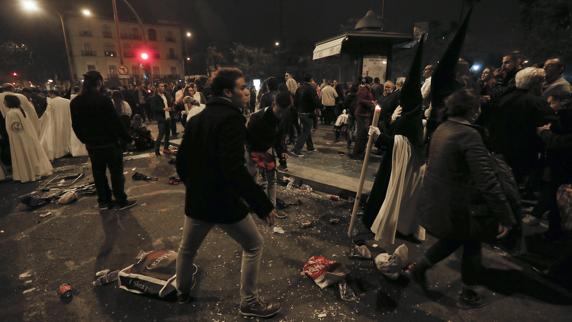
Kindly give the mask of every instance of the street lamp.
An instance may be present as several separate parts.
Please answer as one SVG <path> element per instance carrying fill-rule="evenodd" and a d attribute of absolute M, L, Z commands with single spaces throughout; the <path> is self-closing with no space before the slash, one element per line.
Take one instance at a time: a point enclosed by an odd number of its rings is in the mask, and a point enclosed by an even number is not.
<path fill-rule="evenodd" d="M 81 10 L 82 15 L 86 17 L 91 17 L 93 15 L 90 9 L 85 8 Z"/>
<path fill-rule="evenodd" d="M 280 47 L 280 43 L 281 42 L 277 41 L 274 43 L 275 47 Z"/>
<path fill-rule="evenodd" d="M 189 31 L 186 32 L 186 37 L 189 38 L 193 37 L 192 36 L 192 33 Z"/>
<path fill-rule="evenodd" d="M 36 12 L 40 11 L 40 8 L 37 2 L 33 0 L 25 0 L 21 1 L 21 6 L 24 11 L 31 12 Z"/>
<path fill-rule="evenodd" d="M 75 78 L 75 74 L 72 62 L 66 29 L 63 14 L 57 10 L 52 8 L 52 9 L 58 16 L 60 21 L 65 48 L 69 72 L 70 80 L 73 82 Z M 33 0 L 21 0 L 21 6 L 24 11 L 29 12 L 37 12 L 42 11 L 37 1 Z M 85 16 L 91 17 L 92 13 L 89 9 L 85 8 L 80 12 Z"/>

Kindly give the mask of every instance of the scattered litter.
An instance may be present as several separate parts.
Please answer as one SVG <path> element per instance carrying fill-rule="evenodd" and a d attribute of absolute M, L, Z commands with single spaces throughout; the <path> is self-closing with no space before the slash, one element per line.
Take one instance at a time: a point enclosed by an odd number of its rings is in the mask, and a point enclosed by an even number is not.
<path fill-rule="evenodd" d="M 45 212 L 47 213 L 43 213 L 39 215 L 40 218 L 44 218 L 49 216 L 53 214 L 52 212 Z"/>
<path fill-rule="evenodd" d="M 286 181 L 289 183 L 286 185 L 286 189 L 288 190 L 292 190 L 294 186 L 295 182 L 295 179 L 293 178 L 288 177 L 284 177 L 284 181 Z"/>
<path fill-rule="evenodd" d="M 325 318 L 327 317 L 327 313 L 325 312 L 321 312 L 323 313 L 320 313 L 316 316 L 319 318 Z"/>
<path fill-rule="evenodd" d="M 30 278 L 32 275 L 32 270 L 29 270 L 25 272 L 20 274 L 19 277 L 20 280 L 24 280 Z"/>
<path fill-rule="evenodd" d="M 330 224 L 335 225 L 339 224 L 340 223 L 340 219 L 338 218 L 330 218 L 329 221 Z"/>
<path fill-rule="evenodd" d="M 181 183 L 181 179 L 175 176 L 171 176 L 169 179 L 168 184 L 171 185 L 179 185 Z"/>
<path fill-rule="evenodd" d="M 133 180 L 138 181 L 158 181 L 158 178 L 154 177 L 148 176 L 139 172 L 135 172 L 132 177 Z"/>
<path fill-rule="evenodd" d="M 379 254 L 375 259 L 375 263 L 378 270 L 382 272 L 382 274 L 388 278 L 393 280 L 397 280 L 401 272 L 405 266 L 408 259 L 408 250 L 407 246 L 403 244 L 398 247 L 394 252 L 392 256 L 386 253 Z"/>
<path fill-rule="evenodd" d="M 138 255 L 134 264 L 123 269 L 118 272 L 118 277 L 119 288 L 132 293 L 163 298 L 176 291 L 176 264 L 177 252 L 170 250 L 156 250 L 148 252 L 142 252 Z M 194 270 L 198 271 L 198 267 Z M 114 273 L 112 272 L 107 275 Z"/>
<path fill-rule="evenodd" d="M 309 220 L 305 220 L 301 222 L 301 227 L 304 228 L 310 228 L 313 224 L 313 222 Z"/>
<path fill-rule="evenodd" d="M 73 296 L 73 289 L 71 285 L 67 283 L 64 283 L 60 285 L 57 290 L 57 293 L 60 297 L 60 299 L 65 300 L 71 300 L 71 299 Z"/>
<path fill-rule="evenodd" d="M 336 195 L 330 195 L 329 198 L 331 201 L 340 201 L 340 197 Z"/>
<path fill-rule="evenodd" d="M 132 168 L 131 171 L 134 172 L 135 172 L 137 168 Z"/>
<path fill-rule="evenodd" d="M 183 231 L 183 227 L 180 227 L 179 230 L 182 231 Z"/>
<path fill-rule="evenodd" d="M 348 283 L 344 281 L 338 284 L 339 291 L 340 297 L 343 301 L 350 302 L 359 302 L 359 299 L 352 288 L 348 285 Z"/>
<path fill-rule="evenodd" d="M 323 256 L 311 256 L 304 265 L 303 272 L 305 274 L 309 277 L 322 289 L 335 284 L 345 281 L 346 276 L 350 273 L 349 269 L 342 264 L 332 260 L 330 260 Z"/>
<path fill-rule="evenodd" d="M 304 184 L 300 186 L 300 190 L 308 192 L 312 192 L 313 191 L 312 187 L 306 184 Z"/>
<path fill-rule="evenodd" d="M 111 271 L 108 269 L 101 272 L 97 272 L 99 273 L 106 272 L 100 275 L 96 274 L 97 279 L 92 282 L 93 286 L 97 287 L 100 286 L 110 284 L 118 280 L 118 275 L 119 271 L 117 270 L 109 272 Z"/>
<path fill-rule="evenodd" d="M 74 192 L 76 191 L 70 191 L 68 192 L 67 192 L 58 199 L 58 204 L 63 205 L 65 205 L 70 204 L 78 200 L 78 195 Z"/>
<path fill-rule="evenodd" d="M 379 245 L 374 243 L 373 245 L 372 243 L 372 247 L 374 248 L 378 248 L 379 246 Z"/>
<path fill-rule="evenodd" d="M 146 207 L 147 205 L 147 203 L 143 203 L 142 202 L 141 207 Z"/>
<path fill-rule="evenodd" d="M 350 258 L 361 259 L 372 259 L 372 255 L 371 252 L 367 246 L 365 245 L 357 246 L 359 245 L 355 245 L 351 248 L 349 256 Z"/>
<path fill-rule="evenodd" d="M 279 210 L 283 210 L 289 207 L 289 205 L 285 203 L 282 199 L 277 198 L 276 201 L 276 209 Z"/>
<path fill-rule="evenodd" d="M 36 290 L 36 287 L 34 287 L 23 291 L 22 294 L 24 294 L 24 295 L 28 293 L 32 292 Z"/>
<path fill-rule="evenodd" d="M 281 234 L 285 234 L 285 230 L 282 227 L 276 226 L 273 228 L 273 232 L 276 233 Z"/>

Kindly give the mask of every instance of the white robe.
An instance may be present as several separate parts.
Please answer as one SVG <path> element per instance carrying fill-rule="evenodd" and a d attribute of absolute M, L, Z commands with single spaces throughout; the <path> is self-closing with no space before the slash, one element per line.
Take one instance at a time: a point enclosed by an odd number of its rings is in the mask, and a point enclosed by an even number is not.
<path fill-rule="evenodd" d="M 422 161 L 421 155 L 421 151 L 413 150 L 411 145 L 406 137 L 399 135 L 395 135 L 394 142 L 391 174 L 386 196 L 378 214 L 370 230 L 375 234 L 375 239 L 389 245 L 395 243 L 396 230 L 405 235 L 415 234 L 418 239 L 425 240 L 425 233 L 423 228 L 418 225 L 417 207 L 419 196 L 419 191 L 426 168 Z"/>
<path fill-rule="evenodd" d="M 70 153 L 71 131 L 71 122 L 70 101 L 64 98 L 58 97 L 53 98 L 48 98 L 47 104 L 47 108 L 41 119 L 41 130 L 40 141 L 50 160 L 60 158 Z"/>
<path fill-rule="evenodd" d="M 6 113 L 6 126 L 9 137 L 12 163 L 12 176 L 14 181 L 28 182 L 37 180 L 44 176 L 52 175 L 53 170 L 52 166 L 44 150 L 41 146 L 38 138 L 31 121 L 23 115 L 20 109 L 9 109 Z"/>
<path fill-rule="evenodd" d="M 5 119 L 6 118 L 6 114 L 9 109 L 5 104 L 5 95 L 13 95 L 18 97 L 20 101 L 22 109 L 26 113 L 26 117 L 31 123 L 35 131 L 37 136 L 39 137 L 41 129 L 41 125 L 36 111 L 33 105 L 24 95 L 17 93 L 7 92 L 3 92 L 5 93 L 0 93 L 0 111 Z"/>

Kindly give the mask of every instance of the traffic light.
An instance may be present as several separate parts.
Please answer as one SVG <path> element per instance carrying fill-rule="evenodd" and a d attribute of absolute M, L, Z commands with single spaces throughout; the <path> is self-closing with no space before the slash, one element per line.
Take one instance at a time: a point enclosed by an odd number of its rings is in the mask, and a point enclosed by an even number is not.
<path fill-rule="evenodd" d="M 12 71 L 11 76 L 16 77 L 18 76 L 18 73 L 17 72 L 13 72 Z"/>
<path fill-rule="evenodd" d="M 140 59 L 145 62 L 149 60 L 150 56 L 148 52 L 141 52 L 140 55 Z"/>

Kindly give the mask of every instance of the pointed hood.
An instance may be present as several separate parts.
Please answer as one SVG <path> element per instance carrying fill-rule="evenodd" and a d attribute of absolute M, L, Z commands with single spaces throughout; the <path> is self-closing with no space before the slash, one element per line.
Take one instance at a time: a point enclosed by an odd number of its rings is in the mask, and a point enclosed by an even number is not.
<path fill-rule="evenodd" d="M 431 83 L 432 88 L 431 95 L 431 101 L 433 108 L 433 113 L 443 107 L 444 103 L 444 99 L 455 91 L 461 88 L 462 86 L 456 79 L 456 69 L 465 40 L 470 19 L 473 11 L 473 7 L 471 7 L 453 39 L 438 64 L 432 76 Z"/>
<path fill-rule="evenodd" d="M 412 145 L 417 145 L 422 143 L 423 130 L 422 119 L 422 107 L 421 80 L 424 42 L 425 36 L 423 34 L 419 43 L 407 78 L 403 86 L 400 97 L 400 104 L 403 110 L 402 117 L 397 120 L 394 125 L 394 133 L 401 135 L 406 136 Z"/>

